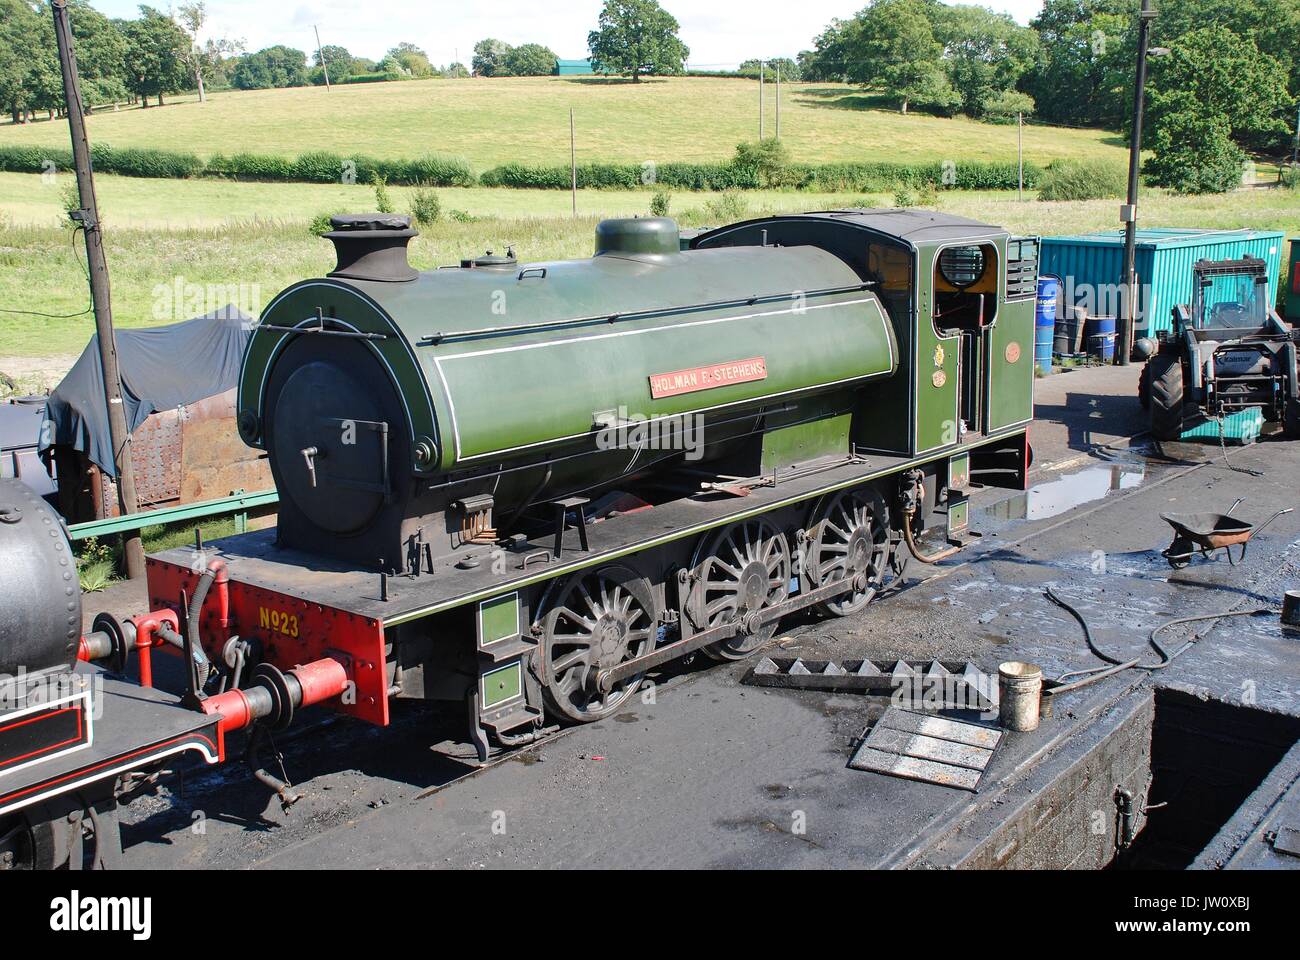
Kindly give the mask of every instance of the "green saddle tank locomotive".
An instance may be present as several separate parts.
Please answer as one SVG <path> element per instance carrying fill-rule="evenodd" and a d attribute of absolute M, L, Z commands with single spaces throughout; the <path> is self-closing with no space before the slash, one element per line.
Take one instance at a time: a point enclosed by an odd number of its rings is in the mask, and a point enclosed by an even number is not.
<path fill-rule="evenodd" d="M 283 728 L 304 705 L 321 704 L 383 726 L 395 698 L 463 701 L 478 757 L 537 738 L 551 722 L 594 721 L 620 709 L 650 672 L 697 650 L 719 659 L 745 658 L 773 637 L 782 616 L 813 606 L 829 617 L 856 613 L 899 577 L 909 557 L 934 562 L 968 539 L 967 492 L 977 484 L 1024 488 L 1029 464 L 1037 242 L 986 224 L 930 211 L 884 209 L 774 216 L 683 237 L 670 219 L 604 221 L 591 259 L 524 264 L 510 252 L 423 272 L 408 264 L 409 221 L 381 214 L 335 218 L 336 270 L 285 289 L 265 310 L 246 350 L 238 394 L 240 436 L 267 453 L 280 497 L 277 527 L 148 558 L 150 611 L 123 623 L 104 616 L 81 642 L 81 658 L 132 670 L 148 685 L 150 648 L 178 647 L 192 666 L 176 707 L 212 722 L 205 760 L 221 759 L 233 731 Z M 64 624 L 45 641 L 63 660 L 69 642 Z M 258 774 L 287 798 L 289 788 L 262 770 Z M 10 808 L 0 765 L 0 816 Z M 922 538 L 949 542 L 937 554 Z"/>

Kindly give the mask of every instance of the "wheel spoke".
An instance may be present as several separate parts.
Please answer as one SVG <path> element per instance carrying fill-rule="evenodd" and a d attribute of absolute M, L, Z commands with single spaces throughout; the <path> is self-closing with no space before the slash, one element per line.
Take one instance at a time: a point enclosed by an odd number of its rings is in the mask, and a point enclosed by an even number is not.
<path fill-rule="evenodd" d="M 714 558 L 713 564 L 721 569 L 730 576 L 733 581 L 739 581 L 741 574 L 741 570 L 743 563 L 738 566 L 732 566 L 720 558 Z"/>
<path fill-rule="evenodd" d="M 609 714 L 623 704 L 640 683 L 640 675 L 618 682 L 607 694 L 596 690 L 596 675 L 614 665 L 641 656 L 653 648 L 658 630 L 657 610 L 650 582 L 623 566 L 614 566 L 574 576 L 564 582 L 555 598 L 544 603 L 550 609 L 539 622 L 544 625 L 544 649 L 548 670 L 543 690 L 549 711 L 572 721 L 593 721 Z"/>
<path fill-rule="evenodd" d="M 554 661 L 552 665 L 552 673 L 559 674 L 569 669 L 577 664 L 588 662 L 590 654 L 588 649 L 584 649 L 575 651 Z"/>
<path fill-rule="evenodd" d="M 571 622 L 584 628 L 590 633 L 595 630 L 596 620 L 584 616 L 567 606 L 562 606 L 557 608 L 557 613 L 568 618 Z M 557 622 L 561 618 L 557 616 Z"/>
<path fill-rule="evenodd" d="M 734 595 L 716 599 L 707 605 L 706 610 L 706 615 L 711 623 L 717 613 L 728 610 L 734 611 L 738 608 L 738 604 Z"/>
<path fill-rule="evenodd" d="M 598 619 L 603 611 L 592 596 L 585 583 L 579 581 L 578 590 L 581 598 L 585 603 L 595 619 Z"/>

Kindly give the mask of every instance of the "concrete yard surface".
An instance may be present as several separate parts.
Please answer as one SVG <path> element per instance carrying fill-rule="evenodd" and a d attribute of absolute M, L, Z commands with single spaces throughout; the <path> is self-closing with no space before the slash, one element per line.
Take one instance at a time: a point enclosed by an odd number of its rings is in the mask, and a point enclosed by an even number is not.
<path fill-rule="evenodd" d="M 1287 844 L 1299 838 L 1300 640 L 1283 630 L 1275 609 L 1300 577 L 1300 513 L 1283 516 L 1253 541 L 1235 566 L 1220 554 L 1175 572 L 1161 555 L 1173 537 L 1163 512 L 1221 511 L 1245 496 L 1239 515 L 1256 521 L 1295 503 L 1300 446 L 1273 439 L 1229 452 L 1231 463 L 1261 476 L 1230 470 L 1217 447 L 1147 444 L 1134 392 L 1139 367 L 1079 370 L 1039 380 L 1032 490 L 978 492 L 973 526 L 986 535 L 967 551 L 933 568 L 912 563 L 899 587 L 848 619 L 792 618 L 765 653 L 790 659 L 969 662 L 988 675 L 1009 659 L 1038 663 L 1047 678 L 1106 666 L 1087 646 L 1081 625 L 1044 595 L 1049 586 L 1087 621 L 1096 648 L 1115 660 L 1139 659 L 1139 666 L 1051 699 L 1051 711 L 1035 732 L 1005 734 L 976 793 L 848 768 L 854 748 L 891 702 L 889 697 L 751 686 L 743 681 L 757 660 L 719 665 L 703 657 L 656 677 L 619 714 L 593 725 L 573 728 L 476 770 L 452 744 L 461 715 L 403 702 L 388 730 L 317 715 L 276 743 L 303 798 L 287 815 L 237 762 L 218 770 L 194 770 L 123 811 L 127 864 L 136 867 L 529 867 L 681 868 L 816 867 L 1179 867 L 1300 866 Z M 1148 636 L 1171 618 L 1240 612 L 1163 631 L 1158 642 L 1174 659 L 1166 666 Z"/>

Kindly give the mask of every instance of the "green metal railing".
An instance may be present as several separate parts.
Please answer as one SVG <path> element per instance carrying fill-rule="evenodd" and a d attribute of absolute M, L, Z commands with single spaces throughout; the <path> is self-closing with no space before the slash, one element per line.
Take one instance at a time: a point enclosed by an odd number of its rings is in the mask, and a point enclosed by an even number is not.
<path fill-rule="evenodd" d="M 184 522 L 207 517 L 235 514 L 236 532 L 246 532 L 248 511 L 278 503 L 278 493 L 274 490 L 253 493 L 237 492 L 228 497 L 153 510 L 72 525 L 68 527 L 69 537 L 74 540 L 138 531 L 142 528 Z"/>

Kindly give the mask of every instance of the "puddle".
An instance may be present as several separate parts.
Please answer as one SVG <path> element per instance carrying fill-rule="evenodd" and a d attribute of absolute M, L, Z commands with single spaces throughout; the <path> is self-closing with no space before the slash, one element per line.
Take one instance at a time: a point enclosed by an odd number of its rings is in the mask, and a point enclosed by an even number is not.
<path fill-rule="evenodd" d="M 1112 491 L 1133 489 L 1141 485 L 1146 475 L 1145 465 L 1136 463 L 1128 464 L 1116 464 L 1096 466 L 1046 482 L 1034 486 L 1028 491 L 982 509 L 980 515 L 996 521 L 1037 520 L 1053 517 L 1081 505 L 1102 499 Z"/>

